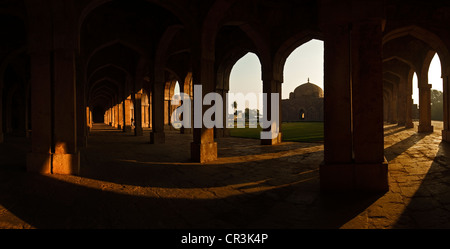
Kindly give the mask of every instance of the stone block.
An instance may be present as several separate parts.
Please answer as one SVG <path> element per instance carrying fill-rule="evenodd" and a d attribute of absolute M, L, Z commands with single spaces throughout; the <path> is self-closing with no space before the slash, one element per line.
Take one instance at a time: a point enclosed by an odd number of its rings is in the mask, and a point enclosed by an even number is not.
<path fill-rule="evenodd" d="M 79 175 L 80 165 L 80 153 L 78 152 L 74 154 L 53 154 L 52 165 L 52 173 L 54 174 L 75 175 Z"/>
<path fill-rule="evenodd" d="M 278 144 L 282 142 L 282 133 L 280 132 L 276 138 L 270 139 L 261 139 L 261 145 L 274 145 Z"/>

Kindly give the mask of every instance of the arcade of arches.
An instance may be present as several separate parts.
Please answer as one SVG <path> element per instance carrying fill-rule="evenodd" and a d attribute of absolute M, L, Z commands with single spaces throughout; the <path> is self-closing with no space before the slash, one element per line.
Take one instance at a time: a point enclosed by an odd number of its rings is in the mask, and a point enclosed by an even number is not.
<path fill-rule="evenodd" d="M 385 157 L 383 126 L 385 122 L 408 128 L 414 125 L 411 117 L 413 73 L 418 75 L 420 116 L 418 133 L 432 132 L 430 104 L 430 87 L 427 74 L 432 57 L 437 53 L 441 62 L 444 98 L 443 141 L 450 141 L 449 77 L 450 71 L 450 5 L 442 1 L 320 0 L 297 1 L 285 0 L 254 0 L 250 1 L 220 0 L 211 1 L 149 0 L 132 1 L 112 0 L 68 0 L 62 1 L 42 0 L 0 1 L 1 32 L 0 52 L 0 143 L 10 134 L 30 138 L 31 146 L 26 158 L 26 171 L 47 174 L 78 175 L 83 148 L 89 147 L 93 123 L 104 123 L 113 129 L 132 133 L 135 137 L 144 136 L 144 130 L 150 130 L 148 143 L 162 145 L 174 137 L 167 136 L 170 129 L 171 98 L 177 81 L 181 90 L 194 98 L 192 87 L 202 85 L 203 93 L 216 92 L 223 96 L 229 91 L 229 75 L 234 64 L 248 52 L 256 54 L 261 61 L 263 93 L 281 93 L 284 63 L 293 50 L 312 39 L 324 40 L 324 157 L 320 169 L 320 186 L 323 191 L 388 191 L 388 162 Z M 218 151 L 219 138 L 228 136 L 228 129 L 212 129 L 204 127 L 179 130 L 193 138 L 189 146 L 191 161 L 201 163 L 221 160 Z M 274 147 L 282 141 L 282 134 L 272 140 L 261 140 L 261 144 Z"/>

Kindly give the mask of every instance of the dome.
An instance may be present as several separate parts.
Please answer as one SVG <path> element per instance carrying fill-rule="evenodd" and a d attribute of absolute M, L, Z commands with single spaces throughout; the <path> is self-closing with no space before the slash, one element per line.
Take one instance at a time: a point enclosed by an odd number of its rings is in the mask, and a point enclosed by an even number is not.
<path fill-rule="evenodd" d="M 309 80 L 308 78 L 308 82 L 301 85 L 297 87 L 294 91 L 293 97 L 296 98 L 312 97 L 319 98 L 323 98 L 324 94 L 323 95 L 323 90 L 318 86 L 309 82 Z"/>

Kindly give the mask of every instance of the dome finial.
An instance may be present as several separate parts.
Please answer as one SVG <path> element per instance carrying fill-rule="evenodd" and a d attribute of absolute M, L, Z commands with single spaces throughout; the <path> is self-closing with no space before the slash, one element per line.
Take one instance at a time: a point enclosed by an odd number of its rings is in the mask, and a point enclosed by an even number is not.
<path fill-rule="evenodd" d="M 308 79 L 307 83 L 310 83 L 309 76 Z"/>

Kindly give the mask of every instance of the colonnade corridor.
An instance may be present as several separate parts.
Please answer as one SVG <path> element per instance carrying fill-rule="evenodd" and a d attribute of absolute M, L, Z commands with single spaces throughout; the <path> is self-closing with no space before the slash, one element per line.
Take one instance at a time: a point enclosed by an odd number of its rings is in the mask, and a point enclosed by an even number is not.
<path fill-rule="evenodd" d="M 26 153 L 28 141 L 5 137 L 5 143 L 1 144 L 0 177 L 0 228 L 264 228 L 450 228 L 450 186 L 446 183 L 450 178 L 450 145 L 441 141 L 440 130 L 441 122 L 433 122 L 434 133 L 417 133 L 417 128 L 406 129 L 396 125 L 385 125 L 385 155 L 389 163 L 389 192 L 373 195 L 353 193 L 334 195 L 320 193 L 319 166 L 323 159 L 323 144 L 287 142 L 272 146 L 262 146 L 259 140 L 235 138 L 219 138 L 218 143 L 218 160 L 205 164 L 191 163 L 189 146 L 193 136 L 174 130 L 166 130 L 166 144 L 150 144 L 147 140 L 150 130 L 144 128 L 144 136 L 134 136 L 132 132 L 122 132 L 103 124 L 94 124 L 90 132 L 88 147 L 81 151 L 80 175 L 41 175 L 25 171 L 25 160 L 20 160 Z"/>

